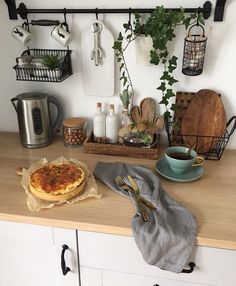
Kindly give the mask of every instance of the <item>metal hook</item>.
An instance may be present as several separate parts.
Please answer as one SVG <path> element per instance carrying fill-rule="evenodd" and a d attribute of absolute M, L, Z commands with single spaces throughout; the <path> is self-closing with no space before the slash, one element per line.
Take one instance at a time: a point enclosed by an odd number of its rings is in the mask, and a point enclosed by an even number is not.
<path fill-rule="evenodd" d="M 64 17 L 64 21 L 61 25 L 61 26 L 65 26 L 66 27 L 66 31 L 69 32 L 69 25 L 68 27 L 66 16 L 67 12 L 66 8 L 63 9 L 64 13 L 63 11 Z"/>
<path fill-rule="evenodd" d="M 26 29 L 29 33 L 29 22 L 27 17 L 26 20 L 22 25 L 23 28 Z"/>
<path fill-rule="evenodd" d="M 95 8 L 96 21 L 97 19 L 98 21 L 98 8 Z"/>
<path fill-rule="evenodd" d="M 196 25 L 198 28 L 199 24 L 199 20 L 200 10 L 202 8 L 198 7 L 197 12 L 197 21 Z"/>
<path fill-rule="evenodd" d="M 98 22 L 98 8 L 95 8 L 95 13 L 96 19 Z M 97 28 L 98 27 L 98 23 L 96 23 Z"/>
<path fill-rule="evenodd" d="M 132 27 L 131 18 L 132 10 L 133 9 L 129 8 L 129 13 L 128 11 L 129 14 L 128 25 L 132 32 Z"/>

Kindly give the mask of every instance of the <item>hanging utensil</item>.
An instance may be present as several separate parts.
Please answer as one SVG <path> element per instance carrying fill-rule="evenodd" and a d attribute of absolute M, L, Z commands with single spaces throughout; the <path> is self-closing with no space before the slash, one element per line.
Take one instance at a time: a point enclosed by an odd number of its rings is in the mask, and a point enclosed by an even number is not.
<path fill-rule="evenodd" d="M 92 24 L 92 30 L 94 34 L 94 48 L 91 53 L 91 60 L 93 60 L 95 64 L 95 66 L 101 65 L 101 60 L 103 56 L 102 51 L 103 50 L 99 47 L 100 39 L 100 33 L 102 29 L 102 26 L 98 23 L 97 22 Z"/>

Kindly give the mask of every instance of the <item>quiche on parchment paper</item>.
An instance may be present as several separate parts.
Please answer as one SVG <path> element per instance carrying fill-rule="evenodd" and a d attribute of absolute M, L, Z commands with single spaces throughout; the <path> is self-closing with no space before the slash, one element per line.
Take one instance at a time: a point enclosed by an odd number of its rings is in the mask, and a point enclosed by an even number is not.
<path fill-rule="evenodd" d="M 97 185 L 95 179 L 89 170 L 86 164 L 75 159 L 71 159 L 69 160 L 63 157 L 60 157 L 50 163 L 44 158 L 35 163 L 28 169 L 23 169 L 21 183 L 25 190 L 27 195 L 27 204 L 30 210 L 34 211 L 38 211 L 43 208 L 50 208 L 57 204 L 67 203 L 71 204 L 89 197 L 93 197 L 100 198 L 101 196 L 98 191 Z"/>

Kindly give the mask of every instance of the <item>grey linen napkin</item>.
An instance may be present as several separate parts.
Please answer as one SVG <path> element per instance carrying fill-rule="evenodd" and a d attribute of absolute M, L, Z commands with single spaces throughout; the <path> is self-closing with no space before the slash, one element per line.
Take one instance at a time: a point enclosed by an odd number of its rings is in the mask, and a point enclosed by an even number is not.
<path fill-rule="evenodd" d="M 135 241 L 144 259 L 147 263 L 172 272 L 180 273 L 186 265 L 193 248 L 196 242 L 197 225 L 195 219 L 189 210 L 182 206 L 167 194 L 161 186 L 158 177 L 149 169 L 143 166 L 131 165 L 120 163 L 112 163 L 98 162 L 94 171 L 94 176 L 108 186 L 117 193 L 129 196 L 129 193 L 123 190 L 117 186 L 114 180 L 119 175 L 125 178 L 128 174 L 133 177 L 139 185 L 142 196 L 151 202 L 157 207 L 156 211 L 152 211 L 146 208 L 149 216 L 149 222 L 144 222 L 138 211 L 132 219 L 132 230 Z"/>

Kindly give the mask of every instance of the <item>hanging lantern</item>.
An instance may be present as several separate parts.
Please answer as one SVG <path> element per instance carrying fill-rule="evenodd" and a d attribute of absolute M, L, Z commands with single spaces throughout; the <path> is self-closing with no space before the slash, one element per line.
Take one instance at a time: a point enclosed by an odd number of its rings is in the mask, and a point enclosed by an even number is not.
<path fill-rule="evenodd" d="M 202 73 L 203 69 L 205 55 L 207 38 L 205 35 L 205 32 L 204 27 L 198 24 L 195 24 L 190 27 L 188 34 L 185 38 L 184 46 L 183 59 L 182 73 L 186 75 L 193 76 L 199 75 Z M 190 33 L 191 29 L 195 26 L 201 28 L 202 32 L 201 34 L 192 34 Z"/>

